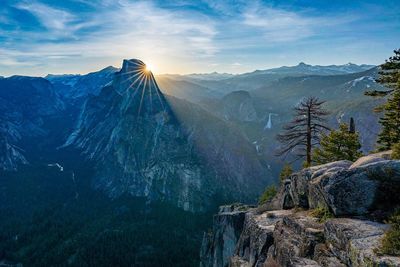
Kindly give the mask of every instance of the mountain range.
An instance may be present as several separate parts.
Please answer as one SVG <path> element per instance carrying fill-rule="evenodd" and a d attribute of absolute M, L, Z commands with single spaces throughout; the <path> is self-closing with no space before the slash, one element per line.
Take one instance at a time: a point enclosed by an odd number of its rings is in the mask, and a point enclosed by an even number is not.
<path fill-rule="evenodd" d="M 139 59 L 124 60 L 121 68 L 110 67 L 84 75 L 48 75 L 44 78 L 16 76 L 0 78 L 0 177 L 2 185 L 0 214 L 3 219 L 0 228 L 9 230 L 0 234 L 0 262 L 29 263 L 33 266 L 62 265 L 68 262 L 73 265 L 99 265 L 117 262 L 153 266 L 157 257 L 167 266 L 197 266 L 202 231 L 210 226 L 212 213 L 219 204 L 236 201 L 255 203 L 259 194 L 266 186 L 276 182 L 284 159 L 274 156 L 279 144 L 274 137 L 291 117 L 290 110 L 305 97 L 314 95 L 328 102 L 324 105 L 330 113 L 329 125 L 333 128 L 353 117 L 365 152 L 373 150 L 376 136 L 379 131 L 378 114 L 372 111 L 382 100 L 364 96 L 364 91 L 383 89 L 375 80 L 379 70 L 375 66 L 348 64 L 344 65 L 314 66 L 301 63 L 297 66 L 276 68 L 235 75 L 223 73 L 176 75 L 153 75 Z M 181 258 L 181 251 L 186 251 L 189 257 Z M 184 229 L 177 232 L 175 226 L 180 224 Z M 167 213 L 175 215 L 166 220 Z M 22 219 L 24 224 L 14 224 Z M 100 261 L 90 262 L 94 257 Z M 47 255 L 39 258 L 38 253 Z"/>

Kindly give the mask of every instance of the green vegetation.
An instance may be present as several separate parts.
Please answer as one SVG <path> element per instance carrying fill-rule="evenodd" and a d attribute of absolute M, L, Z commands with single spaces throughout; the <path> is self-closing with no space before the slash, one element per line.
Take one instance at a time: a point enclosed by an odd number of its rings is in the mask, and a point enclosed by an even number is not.
<path fill-rule="evenodd" d="M 322 135 L 320 146 L 314 150 L 314 155 L 313 160 L 318 164 L 322 164 L 334 161 L 343 160 L 347 160 L 354 161 L 363 155 L 360 151 L 361 145 L 359 141 L 359 135 L 354 129 L 354 123 L 350 128 L 346 123 L 341 123 L 338 130 L 333 130 L 327 135 Z"/>
<path fill-rule="evenodd" d="M 390 230 L 386 232 L 382 240 L 381 247 L 379 251 L 380 253 L 395 256 L 400 256 L 400 209 L 398 209 L 390 218 L 388 222 L 391 226 Z"/>
<path fill-rule="evenodd" d="M 398 144 L 394 144 L 392 147 L 392 156 L 391 154 L 392 159 L 399 159 L 400 161 L 400 143 L 396 143 Z"/>
<path fill-rule="evenodd" d="M 286 163 L 285 164 L 282 169 L 279 176 L 280 180 L 281 183 L 290 176 L 292 175 L 293 171 L 292 166 L 290 164 Z"/>
<path fill-rule="evenodd" d="M 261 196 L 259 200 L 259 204 L 263 204 L 270 200 L 277 194 L 277 190 L 275 186 L 273 185 L 271 185 L 266 188 L 264 192 Z"/>
<path fill-rule="evenodd" d="M 367 92 L 366 94 L 371 96 L 378 97 L 386 96 L 387 100 L 385 104 L 377 108 L 377 111 L 383 111 L 384 114 L 380 121 L 382 128 L 378 138 L 379 150 L 387 150 L 391 149 L 393 145 L 400 142 L 400 49 L 394 51 L 394 56 L 390 57 L 381 67 L 380 76 L 377 82 L 389 88 L 391 90 L 383 91 L 379 91 Z"/>
<path fill-rule="evenodd" d="M 187 212 L 166 202 L 147 203 L 146 199 L 126 196 L 111 200 L 101 192 L 96 192 L 90 189 L 90 179 L 82 179 L 91 175 L 76 175 L 76 187 L 71 179 L 71 173 L 66 170 L 62 172 L 49 170 L 45 168 L 34 169 L 29 167 L 25 170 L 13 173 L 0 172 L 0 183 L 2 187 L 0 213 L 0 259 L 5 259 L 14 263 L 21 263 L 25 266 L 180 266 L 199 266 L 199 251 L 203 234 L 211 225 L 212 212 L 206 214 Z"/>
<path fill-rule="evenodd" d="M 318 220 L 320 223 L 324 223 L 325 222 L 329 219 L 334 217 L 333 213 L 331 213 L 329 209 L 327 207 L 320 205 L 318 205 L 318 207 L 312 210 L 310 213 L 311 216 L 318 218 Z"/>

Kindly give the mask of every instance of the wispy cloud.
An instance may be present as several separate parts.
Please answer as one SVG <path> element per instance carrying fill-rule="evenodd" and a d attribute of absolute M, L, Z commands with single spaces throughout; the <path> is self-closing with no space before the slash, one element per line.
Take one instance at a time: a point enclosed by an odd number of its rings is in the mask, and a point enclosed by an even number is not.
<path fill-rule="evenodd" d="M 281 8 L 273 7 L 268 5 L 264 5 L 259 2 L 254 2 L 245 9 L 242 15 L 244 24 L 253 27 L 258 28 L 262 33 L 265 39 L 272 43 L 278 43 L 291 42 L 304 39 L 318 35 L 321 35 L 334 27 L 347 24 L 358 19 L 357 15 L 349 15 L 345 14 L 337 15 L 329 15 L 319 16 L 303 10 L 292 11 Z"/>
<path fill-rule="evenodd" d="M 241 62 L 235 66 L 235 71 L 247 71 L 251 68 L 266 68 L 265 61 L 274 66 L 291 63 L 283 60 L 298 60 L 319 59 L 322 55 L 327 56 L 334 46 L 350 55 L 344 62 L 353 61 L 356 53 L 367 55 L 353 48 L 366 43 L 386 41 L 386 45 L 396 43 L 395 31 L 399 29 L 397 24 L 383 20 L 370 24 L 371 9 L 367 15 L 361 12 L 323 12 L 325 10 L 292 5 L 278 5 L 274 2 L 261 1 L 229 0 L 214 1 L 206 0 L 198 1 L 182 0 L 171 2 L 166 1 L 106 0 L 91 1 L 87 0 L 73 0 L 57 1 L 29 0 L 15 1 L 6 1 L 6 8 L 0 11 L 0 69 L 1 73 L 24 69 L 28 72 L 44 73 L 53 71 L 82 72 L 99 68 L 111 64 L 118 65 L 123 58 L 137 57 L 145 60 L 149 60 L 163 72 L 175 72 L 224 71 L 224 67 L 233 69 L 232 62 Z M 370 31 L 379 32 L 381 37 L 385 28 L 392 32 L 384 38 L 371 36 Z M 300 49 L 306 52 L 301 59 L 295 51 Z M 33 64 L 38 68 L 27 68 Z"/>
<path fill-rule="evenodd" d="M 72 14 L 66 11 L 53 8 L 47 5 L 37 2 L 23 2 L 16 5 L 15 7 L 21 10 L 24 10 L 29 12 L 37 18 L 40 22 L 50 33 L 50 38 L 57 38 L 60 36 L 66 36 L 70 37 L 76 30 L 82 27 L 77 18 Z"/>
<path fill-rule="evenodd" d="M 31 37 L 18 45 L 20 49 L 11 48 L 2 55 L 14 58 L 16 63 L 25 60 L 50 60 L 79 55 L 83 57 L 106 57 L 122 58 L 135 56 L 148 57 L 166 56 L 200 58 L 213 56 L 217 51 L 213 39 L 217 33 L 212 20 L 201 14 L 193 15 L 192 11 L 180 11 L 172 12 L 158 7 L 151 2 L 145 1 L 133 2 L 121 0 L 112 4 L 104 0 L 96 7 L 96 11 L 86 15 L 84 22 L 73 14 L 64 10 L 54 8 L 39 2 L 25 3 L 19 4 L 15 7 L 33 14 L 48 31 L 49 41 L 43 40 L 42 32 L 13 32 L 22 37 L 25 33 Z M 74 39 L 73 41 L 55 42 L 53 40 L 65 37 L 69 37 Z M 81 31 L 90 28 L 94 30 L 81 33 Z M 5 65 L 3 60 L 0 65 Z"/>
<path fill-rule="evenodd" d="M 244 24 L 261 29 L 265 37 L 272 42 L 280 42 L 293 41 L 306 38 L 313 34 L 313 29 L 312 25 L 315 25 L 316 19 L 304 16 L 297 13 L 269 7 L 262 7 L 258 4 L 247 9 L 243 14 L 244 20 Z"/>

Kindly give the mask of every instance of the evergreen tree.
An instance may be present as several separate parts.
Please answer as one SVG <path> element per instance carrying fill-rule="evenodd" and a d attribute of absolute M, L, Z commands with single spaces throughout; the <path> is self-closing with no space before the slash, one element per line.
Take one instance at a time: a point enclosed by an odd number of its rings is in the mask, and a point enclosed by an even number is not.
<path fill-rule="evenodd" d="M 293 170 L 290 164 L 286 163 L 285 164 L 282 169 L 279 176 L 280 180 L 280 182 L 282 182 L 290 176 L 293 172 Z"/>
<path fill-rule="evenodd" d="M 384 111 L 384 116 L 379 120 L 382 126 L 382 130 L 378 138 L 378 142 L 381 150 L 387 150 L 391 148 L 395 144 L 400 142 L 400 88 L 395 90 L 392 94 L 388 99 L 386 103 L 383 107 Z"/>
<path fill-rule="evenodd" d="M 395 144 L 400 142 L 400 49 L 394 51 L 395 55 L 389 58 L 385 63 L 380 66 L 381 68 L 377 82 L 389 88 L 389 90 L 383 91 L 378 91 L 366 92 L 366 95 L 375 96 L 387 96 L 387 102 L 376 110 L 383 111 L 384 114 L 380 121 L 382 128 L 378 138 L 379 150 L 385 150 L 389 149 Z"/>
<path fill-rule="evenodd" d="M 319 164 L 322 164 L 334 161 L 343 160 L 347 160 L 354 161 L 363 154 L 358 150 L 362 147 L 359 141 L 359 134 L 355 130 L 354 123 L 350 128 L 346 123 L 341 123 L 338 130 L 333 130 L 327 135 L 323 135 L 321 141 L 321 146 L 314 151 L 314 161 Z"/>
<path fill-rule="evenodd" d="M 392 159 L 396 159 L 400 160 L 400 143 L 396 143 L 398 144 L 394 144 L 392 147 L 392 156 L 391 154 Z"/>
<path fill-rule="evenodd" d="M 321 107 L 326 101 L 321 101 L 315 97 L 308 97 L 302 101 L 299 105 L 294 108 L 295 114 L 294 119 L 288 124 L 284 126 L 284 132 L 277 136 L 278 141 L 282 143 L 282 149 L 278 151 L 277 155 L 282 156 L 291 153 L 295 154 L 296 160 L 305 158 L 305 165 L 308 166 L 312 163 L 312 149 L 319 144 L 321 134 L 325 131 L 330 129 L 325 124 L 325 118 L 329 113 Z"/>

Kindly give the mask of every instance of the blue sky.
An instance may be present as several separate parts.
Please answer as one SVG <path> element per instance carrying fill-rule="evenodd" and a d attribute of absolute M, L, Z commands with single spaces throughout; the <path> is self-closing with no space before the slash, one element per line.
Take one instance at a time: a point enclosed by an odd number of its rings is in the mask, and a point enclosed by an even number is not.
<path fill-rule="evenodd" d="M 0 0 L 0 75 L 7 76 L 14 74 L 40 76 L 49 73 L 86 73 L 111 65 L 119 67 L 123 58 L 138 58 L 152 65 L 155 73 L 229 72 L 238 73 L 286 65 L 295 65 L 302 61 L 311 64 L 327 65 L 332 64 L 356 63 L 379 64 L 392 54 L 392 50 L 400 47 L 400 6 L 398 0 L 365 1 L 351 0 L 314 1 L 310 0 L 263 1 L 199 1 L 179 0 L 175 1 L 93 0 L 29 0 L 24 1 Z"/>

